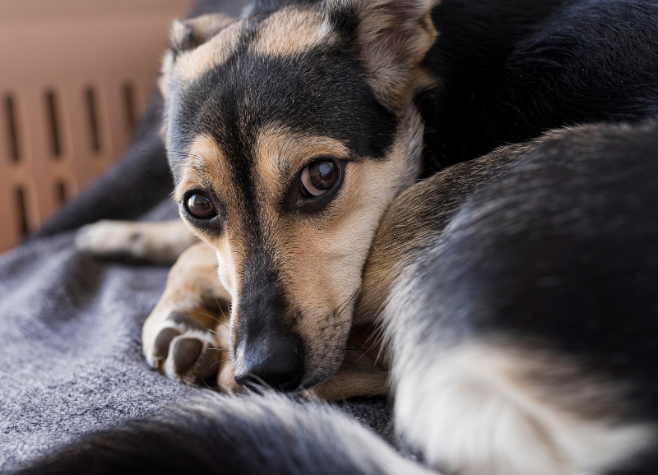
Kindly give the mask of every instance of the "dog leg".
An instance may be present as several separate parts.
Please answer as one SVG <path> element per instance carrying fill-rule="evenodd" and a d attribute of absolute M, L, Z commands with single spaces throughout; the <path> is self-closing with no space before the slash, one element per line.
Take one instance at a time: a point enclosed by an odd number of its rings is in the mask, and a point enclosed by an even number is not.
<path fill-rule="evenodd" d="M 159 302 L 144 324 L 142 336 L 144 354 L 149 364 L 170 378 L 189 384 L 199 383 L 217 374 L 221 390 L 232 391 L 239 389 L 232 377 L 232 366 L 228 350 L 228 304 L 231 295 L 221 284 L 217 274 L 217 262 L 215 250 L 207 243 L 198 243 L 184 252 L 170 271 L 166 288 Z"/>
<path fill-rule="evenodd" d="M 171 264 L 188 248 L 198 241 L 181 219 L 162 222 L 140 222 L 103 220 L 93 224 L 82 227 L 78 232 L 76 238 L 76 244 L 79 249 L 101 258 L 114 258 L 131 262 L 144 262 L 160 264 Z"/>

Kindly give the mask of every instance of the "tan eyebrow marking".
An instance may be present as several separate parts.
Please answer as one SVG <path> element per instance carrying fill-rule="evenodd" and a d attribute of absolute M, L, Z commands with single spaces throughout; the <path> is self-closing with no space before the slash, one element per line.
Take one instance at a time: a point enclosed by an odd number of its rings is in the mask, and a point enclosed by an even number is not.
<path fill-rule="evenodd" d="M 227 160 L 222 149 L 210 135 L 206 134 L 202 134 L 194 139 L 187 156 L 177 172 L 181 178 L 174 191 L 174 200 L 179 201 L 183 199 L 183 195 L 189 188 L 200 185 L 211 179 L 214 186 L 220 189 L 228 190 L 230 186 L 230 171 Z"/>
<path fill-rule="evenodd" d="M 332 31 L 324 16 L 321 12 L 314 8 L 289 7 L 274 13 L 263 21 L 259 29 L 259 33 L 251 46 L 250 51 L 257 54 L 274 57 L 293 56 L 307 51 L 320 45 L 332 43 L 337 37 Z"/>
<path fill-rule="evenodd" d="M 315 136 L 296 133 L 282 126 L 270 125 L 259 132 L 254 149 L 257 158 L 256 171 L 262 189 L 267 190 L 273 195 L 281 192 L 281 188 L 292 173 L 296 173 L 302 166 L 308 163 L 310 159 L 324 155 L 339 158 L 347 158 L 351 152 L 341 141 L 325 136 Z"/>

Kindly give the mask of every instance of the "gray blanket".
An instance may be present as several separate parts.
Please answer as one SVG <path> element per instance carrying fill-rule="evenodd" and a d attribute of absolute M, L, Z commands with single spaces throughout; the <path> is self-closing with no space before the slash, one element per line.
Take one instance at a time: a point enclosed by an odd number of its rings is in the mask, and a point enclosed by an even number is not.
<path fill-rule="evenodd" d="M 65 208 L 24 245 L 0 256 L 0 471 L 15 467 L 83 433 L 104 428 L 130 418 L 145 417 L 166 410 L 170 404 L 180 403 L 206 389 L 183 386 L 166 378 L 148 367 L 141 353 L 140 335 L 143 322 L 156 303 L 164 287 L 168 268 L 148 266 L 128 266 L 118 262 L 101 262 L 77 251 L 72 243 L 76 228 L 99 219 L 166 219 L 176 215 L 175 207 L 167 201 L 172 185 L 162 144 L 158 136 L 161 98 L 156 94 L 125 158 Z M 387 401 L 380 398 L 345 402 L 343 409 L 386 436 L 390 434 L 390 414 Z M 241 1 L 203 0 L 195 7 L 193 14 L 222 10 L 236 15 L 242 7 Z"/>

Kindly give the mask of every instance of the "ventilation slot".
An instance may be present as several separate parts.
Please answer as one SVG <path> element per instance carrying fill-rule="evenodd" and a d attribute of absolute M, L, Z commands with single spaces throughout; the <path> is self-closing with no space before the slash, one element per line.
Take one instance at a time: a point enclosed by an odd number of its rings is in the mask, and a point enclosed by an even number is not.
<path fill-rule="evenodd" d="M 136 123 L 135 91 L 134 85 L 128 82 L 123 85 L 122 90 L 123 97 L 124 101 L 125 117 L 127 129 L 131 132 L 134 128 Z"/>
<path fill-rule="evenodd" d="M 16 215 L 18 219 L 18 224 L 20 233 L 24 238 L 29 232 L 29 228 L 27 214 L 26 195 L 24 189 L 18 186 L 15 191 L 15 197 Z"/>
<path fill-rule="evenodd" d="M 19 162 L 21 153 L 19 146 L 19 138 L 16 109 L 15 101 L 12 95 L 6 95 L 4 99 L 4 105 L 7 131 L 7 141 L 9 149 L 8 152 L 10 158 L 15 162 Z"/>
<path fill-rule="evenodd" d="M 54 91 L 50 90 L 46 92 L 46 99 L 47 119 L 50 133 L 51 151 L 52 155 L 57 158 L 61 156 L 62 152 L 62 147 L 58 105 L 57 97 Z"/>
<path fill-rule="evenodd" d="M 63 181 L 57 181 L 55 187 L 55 194 L 56 202 L 61 206 L 67 201 L 68 197 L 68 193 L 66 183 Z"/>
<path fill-rule="evenodd" d="M 100 152 L 101 148 L 99 125 L 97 101 L 96 93 L 93 87 L 87 87 L 84 92 L 84 96 L 86 104 L 89 128 L 91 150 L 95 153 Z"/>

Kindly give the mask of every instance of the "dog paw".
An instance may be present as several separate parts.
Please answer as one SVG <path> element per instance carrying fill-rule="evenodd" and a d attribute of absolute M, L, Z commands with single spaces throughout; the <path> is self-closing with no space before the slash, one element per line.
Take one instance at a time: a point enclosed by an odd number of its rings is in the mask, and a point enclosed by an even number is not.
<path fill-rule="evenodd" d="M 75 242 L 78 249 L 98 257 L 116 259 L 128 262 L 163 264 L 173 264 L 184 251 L 197 242 L 196 238 L 187 228 L 181 219 L 172 221 L 156 222 L 140 222 L 103 220 L 93 224 L 82 227 L 77 233 Z"/>
<path fill-rule="evenodd" d="M 225 352 L 218 349 L 214 335 L 203 325 L 195 319 L 183 313 L 176 312 L 171 314 L 163 323 L 156 335 L 151 348 L 147 355 L 147 359 L 150 365 L 171 379 L 177 380 L 186 384 L 199 384 L 216 375 L 220 367 L 220 361 L 226 359 Z"/>
<path fill-rule="evenodd" d="M 148 236 L 133 223 L 117 221 L 104 220 L 93 224 L 82 227 L 78 232 L 75 239 L 76 246 L 81 250 L 96 256 L 106 258 L 117 258 L 123 260 L 141 260 L 146 256 L 148 247 Z"/>

